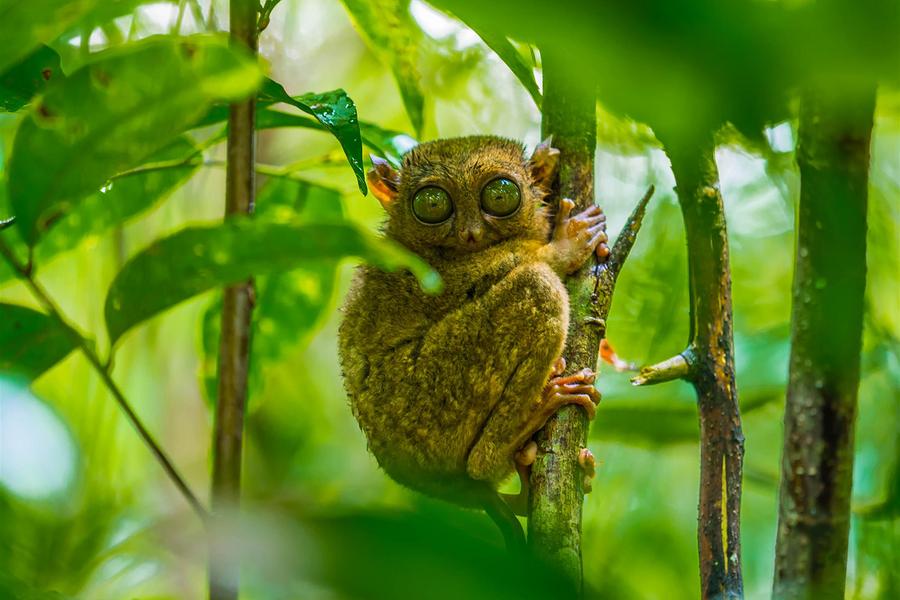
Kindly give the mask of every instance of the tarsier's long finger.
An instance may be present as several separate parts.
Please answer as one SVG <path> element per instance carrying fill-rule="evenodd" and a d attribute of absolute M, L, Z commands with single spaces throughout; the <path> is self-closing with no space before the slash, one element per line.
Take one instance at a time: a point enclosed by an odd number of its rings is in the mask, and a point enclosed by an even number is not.
<path fill-rule="evenodd" d="M 560 394 L 555 397 L 560 406 L 570 404 L 575 404 L 583 407 L 587 414 L 588 420 L 593 420 L 596 415 L 596 409 L 595 405 L 589 396 L 585 394 Z"/>
<path fill-rule="evenodd" d="M 606 243 L 601 243 L 595 248 L 595 253 L 598 259 L 604 260 L 608 257 L 610 253 L 610 249 Z"/>
<path fill-rule="evenodd" d="M 555 385 L 565 385 L 575 383 L 593 383 L 596 376 L 594 372 L 589 368 L 585 368 L 571 375 L 563 377 L 558 377 L 553 379 L 548 383 Z"/>
<path fill-rule="evenodd" d="M 564 392 L 568 394 L 581 394 L 588 395 L 595 404 L 600 403 L 600 392 L 591 384 L 568 384 L 563 387 Z"/>
<path fill-rule="evenodd" d="M 556 217 L 556 230 L 560 230 L 565 225 L 568 220 L 572 210 L 576 204 L 571 199 L 565 198 L 560 199 L 558 211 Z"/>
<path fill-rule="evenodd" d="M 593 205 L 577 214 L 574 218 L 578 219 L 595 218 L 600 218 L 605 221 L 606 215 L 602 211 L 599 206 Z"/>
<path fill-rule="evenodd" d="M 561 396 L 569 396 L 576 395 L 589 397 L 594 405 L 600 403 L 600 396 L 599 391 L 594 388 L 592 384 L 568 384 L 560 386 L 553 386 L 549 391 L 549 397 L 554 398 Z"/>
<path fill-rule="evenodd" d="M 602 230 L 598 231 L 592 231 L 592 236 L 590 240 L 589 247 L 596 248 L 600 244 L 608 241 L 608 236 L 606 232 Z"/>
<path fill-rule="evenodd" d="M 590 227 L 599 224 L 605 223 L 606 219 L 605 215 L 599 215 L 597 216 L 577 217 L 578 221 Z"/>

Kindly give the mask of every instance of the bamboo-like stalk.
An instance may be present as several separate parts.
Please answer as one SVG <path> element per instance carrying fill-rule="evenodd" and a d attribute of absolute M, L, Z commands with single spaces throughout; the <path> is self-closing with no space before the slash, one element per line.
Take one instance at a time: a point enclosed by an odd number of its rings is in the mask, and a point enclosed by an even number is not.
<path fill-rule="evenodd" d="M 228 286 L 224 289 L 218 367 L 218 388 L 214 427 L 211 508 L 214 516 L 220 515 L 222 511 L 237 508 L 240 500 L 242 445 L 249 365 L 251 316 L 253 305 L 252 280 Z M 225 217 L 252 213 L 255 193 L 255 97 L 230 105 L 228 125 Z M 210 540 L 209 596 L 211 600 L 235 600 L 238 596 L 238 567 L 224 558 L 235 554 L 218 545 L 231 542 L 214 533 Z M 256 54 L 258 37 L 257 11 L 258 3 L 254 0 L 230 0 L 231 43 Z"/>
<path fill-rule="evenodd" d="M 866 274 L 866 221 L 869 151 L 876 91 L 873 86 L 851 91 L 834 87 L 805 93 L 801 109 L 797 160 L 802 178 L 797 226 L 798 236 L 794 279 L 790 371 L 786 405 L 774 588 L 774 597 L 782 599 L 843 599 L 849 534 L 855 420 L 860 363 Z"/>

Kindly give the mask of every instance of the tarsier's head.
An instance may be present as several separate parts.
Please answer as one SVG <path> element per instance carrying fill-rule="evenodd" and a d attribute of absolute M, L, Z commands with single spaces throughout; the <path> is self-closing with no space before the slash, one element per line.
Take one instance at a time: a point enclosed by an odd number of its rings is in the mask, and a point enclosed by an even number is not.
<path fill-rule="evenodd" d="M 370 187 L 388 213 L 386 234 L 417 253 L 447 257 L 477 251 L 509 238 L 547 239 L 549 227 L 544 199 L 552 183 L 558 160 L 558 151 L 552 148 L 548 141 L 538 146 L 530 159 L 525 157 L 523 146 L 518 142 L 491 136 L 473 136 L 422 143 L 405 155 L 399 172 L 386 162 L 373 156 L 374 169 L 367 174 Z"/>

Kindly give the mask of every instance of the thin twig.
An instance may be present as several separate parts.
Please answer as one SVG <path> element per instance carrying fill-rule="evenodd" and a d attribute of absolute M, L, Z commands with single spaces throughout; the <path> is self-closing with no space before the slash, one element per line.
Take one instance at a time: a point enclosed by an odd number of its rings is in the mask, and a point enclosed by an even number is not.
<path fill-rule="evenodd" d="M 212 509 L 215 515 L 239 507 L 240 500 L 244 421 L 248 390 L 248 377 L 250 357 L 250 334 L 254 295 L 252 279 L 226 286 L 224 290 L 219 343 L 218 384 L 213 436 Z M 252 96 L 229 106 L 225 200 L 225 218 L 253 214 L 255 199 L 255 138 L 256 98 Z M 239 567 L 226 559 L 231 553 L 222 553 L 214 536 L 210 541 L 209 582 L 209 600 L 237 600 L 239 593 Z M 256 55 L 258 43 L 257 15 L 258 5 L 256 0 L 229 0 L 230 42 Z"/>
<path fill-rule="evenodd" d="M 269 25 L 271 13 L 281 0 L 266 0 L 265 3 L 259 6 L 259 12 L 257 22 L 257 34 L 261 34 L 267 27 Z"/>
<path fill-rule="evenodd" d="M 642 367 L 638 375 L 631 379 L 631 383 L 636 386 L 652 385 L 674 380 L 689 377 L 691 370 L 690 363 L 686 356 L 687 351 L 653 365 Z"/>
<path fill-rule="evenodd" d="M 99 375 L 106 386 L 127 418 L 168 476 L 204 523 L 208 522 L 209 514 L 185 480 L 179 473 L 173 463 L 142 422 L 93 349 L 91 343 L 73 328 L 53 300 L 36 279 L 28 266 L 20 263 L 9 246 L 0 238 L 0 253 L 21 279 L 25 281 L 32 293 L 62 330 L 69 336 Z"/>

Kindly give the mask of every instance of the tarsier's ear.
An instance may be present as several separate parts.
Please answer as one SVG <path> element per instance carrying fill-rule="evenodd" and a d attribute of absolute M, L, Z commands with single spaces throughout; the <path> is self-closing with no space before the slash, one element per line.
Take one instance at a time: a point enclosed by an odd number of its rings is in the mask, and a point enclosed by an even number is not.
<path fill-rule="evenodd" d="M 553 181 L 556 175 L 559 161 L 559 151 L 551 146 L 552 137 L 548 137 L 536 147 L 528 164 L 532 178 L 535 183 L 548 189 L 552 187 Z"/>
<path fill-rule="evenodd" d="M 367 174 L 367 182 L 375 197 L 381 202 L 382 206 L 386 209 L 394 202 L 397 196 L 400 182 L 400 176 L 398 171 L 393 168 L 386 160 L 374 155 L 370 155 L 373 167 Z"/>

